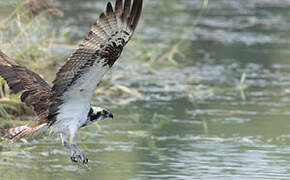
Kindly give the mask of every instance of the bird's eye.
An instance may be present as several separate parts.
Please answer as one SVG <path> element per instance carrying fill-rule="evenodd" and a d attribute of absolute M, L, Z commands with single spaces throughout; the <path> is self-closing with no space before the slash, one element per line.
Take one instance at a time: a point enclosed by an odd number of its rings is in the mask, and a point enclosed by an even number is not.
<path fill-rule="evenodd" d="M 105 111 L 101 111 L 101 115 L 105 115 Z"/>

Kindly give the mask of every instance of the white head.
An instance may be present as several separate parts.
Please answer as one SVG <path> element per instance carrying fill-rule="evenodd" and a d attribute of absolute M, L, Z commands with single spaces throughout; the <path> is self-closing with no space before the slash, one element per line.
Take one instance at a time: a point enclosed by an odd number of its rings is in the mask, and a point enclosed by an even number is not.
<path fill-rule="evenodd" d="M 88 114 L 88 118 L 86 122 L 82 127 L 86 126 L 94 122 L 104 119 L 109 118 L 113 118 L 113 114 L 110 112 L 100 107 L 91 107 L 89 112 Z"/>
<path fill-rule="evenodd" d="M 113 114 L 110 112 L 100 107 L 91 107 L 90 112 L 89 110 L 88 118 L 90 118 L 89 120 L 93 122 L 101 120 L 107 118 L 113 118 Z"/>

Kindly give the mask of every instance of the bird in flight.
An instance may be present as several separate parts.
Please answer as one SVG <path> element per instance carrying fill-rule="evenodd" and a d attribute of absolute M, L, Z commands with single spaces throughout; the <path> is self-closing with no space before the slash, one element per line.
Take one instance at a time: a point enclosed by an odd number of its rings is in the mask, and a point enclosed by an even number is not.
<path fill-rule="evenodd" d="M 116 0 L 114 10 L 110 1 L 107 5 L 105 12 L 101 13 L 98 19 L 92 26 L 90 31 L 79 46 L 57 73 L 55 79 L 52 83 L 52 87 L 36 73 L 17 63 L 11 58 L 0 51 L 0 75 L 7 83 L 13 94 L 21 93 L 21 101 L 34 110 L 37 119 L 26 125 L 5 130 L 2 137 L 7 138 L 14 142 L 24 137 L 24 136 L 33 134 L 44 131 L 48 131 L 52 134 L 60 134 L 62 140 L 62 144 L 72 152 L 71 160 L 77 162 L 88 163 L 88 159 L 83 151 L 76 145 L 76 140 L 78 129 L 105 118 L 113 118 L 113 114 L 103 108 L 97 107 L 92 107 L 90 103 L 96 88 L 106 72 L 112 67 L 121 54 L 124 47 L 133 35 L 141 15 L 143 0 L 134 0 L 132 4 L 130 0 Z"/>

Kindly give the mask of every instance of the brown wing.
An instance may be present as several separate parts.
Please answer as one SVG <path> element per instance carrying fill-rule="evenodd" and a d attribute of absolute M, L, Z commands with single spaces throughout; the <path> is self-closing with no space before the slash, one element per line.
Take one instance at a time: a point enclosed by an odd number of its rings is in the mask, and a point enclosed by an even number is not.
<path fill-rule="evenodd" d="M 49 98 L 51 95 L 51 89 L 49 85 L 37 74 L 31 71 L 25 67 L 18 64 L 11 58 L 6 55 L 0 51 L 0 76 L 4 78 L 12 92 L 16 94 L 18 93 L 22 93 L 21 97 L 21 101 L 34 110 L 37 115 L 39 115 L 48 110 L 49 107 L 48 102 Z"/>
<path fill-rule="evenodd" d="M 63 94 L 69 87 L 77 83 L 81 76 L 85 74 L 93 68 L 97 69 L 97 77 L 100 73 L 100 78 L 95 77 L 98 82 L 102 77 L 101 75 L 106 67 L 106 69 L 111 68 L 122 52 L 123 48 L 130 39 L 138 23 L 141 13 L 143 0 L 134 0 L 132 7 L 131 4 L 131 0 L 125 0 L 124 6 L 122 0 L 116 0 L 115 8 L 114 11 L 110 1 L 107 5 L 106 12 L 101 14 L 99 18 L 92 26 L 90 31 L 79 47 L 69 58 L 65 65 L 61 67 L 54 80 L 52 89 L 53 95 L 51 98 L 50 114 L 49 119 L 51 119 L 58 113 L 59 107 L 63 102 Z"/>

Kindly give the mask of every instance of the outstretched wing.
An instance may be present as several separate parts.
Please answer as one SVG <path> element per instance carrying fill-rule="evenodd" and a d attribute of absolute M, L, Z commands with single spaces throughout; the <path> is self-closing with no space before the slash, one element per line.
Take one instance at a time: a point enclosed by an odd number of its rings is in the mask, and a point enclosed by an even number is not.
<path fill-rule="evenodd" d="M 141 13 L 143 0 L 134 0 L 132 7 L 131 4 L 131 0 L 125 0 L 124 6 L 122 0 L 116 0 L 115 8 L 114 11 L 111 2 L 107 3 L 106 11 L 100 15 L 98 20 L 93 24 L 89 33 L 80 45 L 78 49 L 71 55 L 66 63 L 61 68 L 57 74 L 53 84 L 51 101 L 52 103 L 50 107 L 49 118 L 53 121 L 53 117 L 59 113 L 60 106 L 63 104 L 65 99 L 70 99 L 83 96 L 79 95 L 87 88 L 89 96 L 92 96 L 93 92 L 105 73 L 110 69 L 121 54 L 123 48 L 130 39 L 138 23 Z M 78 88 L 79 92 L 74 90 Z M 70 92 L 74 91 L 74 93 Z"/>
<path fill-rule="evenodd" d="M 37 115 L 41 114 L 49 108 L 48 104 L 49 98 L 51 95 L 51 89 L 49 85 L 37 74 L 31 71 L 25 67 L 18 64 L 11 58 L 6 55 L 0 51 L 0 75 L 7 83 L 12 92 L 16 94 L 18 93 L 22 93 L 21 97 L 21 101 L 25 103 L 29 107 L 33 109 Z"/>

